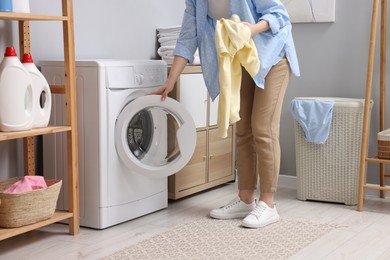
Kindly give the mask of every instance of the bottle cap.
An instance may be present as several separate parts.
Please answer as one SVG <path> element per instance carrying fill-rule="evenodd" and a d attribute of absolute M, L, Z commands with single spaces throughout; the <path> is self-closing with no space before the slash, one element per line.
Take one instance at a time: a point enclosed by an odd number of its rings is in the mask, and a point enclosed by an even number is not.
<path fill-rule="evenodd" d="M 31 54 L 29 53 L 25 53 L 24 55 L 23 53 L 22 63 L 33 63 L 33 59 Z"/>
<path fill-rule="evenodd" d="M 13 56 L 17 56 L 16 52 L 14 47 L 7 47 L 4 54 L 5 57 Z"/>

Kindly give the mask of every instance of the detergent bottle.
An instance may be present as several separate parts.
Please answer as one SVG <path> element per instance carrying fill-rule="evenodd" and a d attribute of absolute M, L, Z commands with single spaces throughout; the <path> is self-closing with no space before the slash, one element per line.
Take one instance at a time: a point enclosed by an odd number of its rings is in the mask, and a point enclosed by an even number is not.
<path fill-rule="evenodd" d="M 2 61 L 0 65 L 0 131 L 15 131 L 28 130 L 32 128 L 33 117 L 32 114 L 32 103 L 33 99 L 32 82 L 30 75 L 18 58 L 15 49 L 12 47 L 7 47 Z"/>
<path fill-rule="evenodd" d="M 51 107 L 52 103 L 51 98 L 51 93 L 49 85 L 45 78 L 35 65 L 31 54 L 25 53 L 22 59 L 22 63 L 26 69 L 30 74 L 32 81 L 33 98 L 32 105 L 33 123 L 32 128 L 46 127 L 48 124 L 50 119 Z"/>
<path fill-rule="evenodd" d="M 18 13 L 30 13 L 30 9 L 29 0 L 12 0 L 12 11 Z"/>
<path fill-rule="evenodd" d="M 12 4 L 12 0 L 0 0 L 0 12 L 12 12 L 13 10 Z"/>

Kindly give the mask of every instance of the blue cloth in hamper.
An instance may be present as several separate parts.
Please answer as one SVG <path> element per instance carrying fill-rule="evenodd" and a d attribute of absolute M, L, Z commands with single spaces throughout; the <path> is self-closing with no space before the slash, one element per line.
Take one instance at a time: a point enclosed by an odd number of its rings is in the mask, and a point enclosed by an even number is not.
<path fill-rule="evenodd" d="M 305 139 L 309 142 L 317 144 L 324 144 L 328 137 L 332 119 L 334 103 L 336 102 L 328 101 L 311 100 L 309 99 L 305 100 L 301 99 L 295 99 L 291 101 L 291 105 L 290 109 L 293 117 L 301 126 L 305 134 Z"/>

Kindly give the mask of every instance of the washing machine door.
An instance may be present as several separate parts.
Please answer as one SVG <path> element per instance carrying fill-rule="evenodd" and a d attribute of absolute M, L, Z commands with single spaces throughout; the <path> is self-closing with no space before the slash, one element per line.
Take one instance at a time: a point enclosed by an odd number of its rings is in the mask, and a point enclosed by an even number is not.
<path fill-rule="evenodd" d="M 115 144 L 118 155 L 126 166 L 134 172 L 154 178 L 159 178 L 171 175 L 182 169 L 192 157 L 196 144 L 196 129 L 193 119 L 180 103 L 173 99 L 169 98 L 161 102 L 161 96 L 157 95 L 148 95 L 136 98 L 125 105 L 118 117 L 115 126 Z"/>

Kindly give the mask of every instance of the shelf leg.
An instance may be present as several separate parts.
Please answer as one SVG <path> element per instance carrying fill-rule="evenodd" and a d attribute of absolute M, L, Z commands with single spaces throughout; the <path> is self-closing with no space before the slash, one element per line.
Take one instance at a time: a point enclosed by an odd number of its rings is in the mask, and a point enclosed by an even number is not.
<path fill-rule="evenodd" d="M 64 54 L 65 82 L 66 115 L 66 124 L 72 127 L 72 130 L 67 133 L 68 169 L 68 184 L 69 206 L 69 211 L 73 213 L 73 217 L 69 221 L 69 232 L 74 235 L 80 233 L 79 214 L 79 198 L 78 165 L 77 120 L 76 80 L 75 56 L 74 41 L 74 37 L 73 4 L 73 0 L 62 0 L 62 5 L 63 15 L 68 17 L 68 20 L 63 21 Z"/>
<path fill-rule="evenodd" d="M 35 150 L 34 137 L 27 137 L 23 139 L 24 147 L 24 174 L 27 175 L 31 176 L 35 175 Z"/>
<path fill-rule="evenodd" d="M 387 0 L 381 0 L 381 33 L 380 56 L 380 101 L 379 108 L 380 106 L 379 121 L 379 131 L 383 131 L 385 128 L 385 111 L 386 103 L 385 105 L 386 93 L 385 94 L 386 86 L 386 42 L 387 20 Z M 385 165 L 382 163 L 380 163 L 380 184 L 381 188 L 386 186 L 385 179 Z M 385 198 L 386 190 L 380 190 L 380 197 Z"/>
<path fill-rule="evenodd" d="M 379 4 L 379 0 L 373 0 L 373 5 L 371 27 L 370 41 L 368 63 L 367 75 L 365 100 L 364 113 L 363 128 L 361 144 L 360 172 L 359 181 L 358 197 L 358 201 L 357 210 L 361 212 L 363 208 L 364 194 L 366 182 L 366 177 L 367 163 L 366 159 L 368 154 L 368 138 L 369 134 L 370 114 L 370 105 L 372 89 L 372 84 L 373 74 L 375 55 L 375 50 L 377 30 L 378 16 Z"/>

